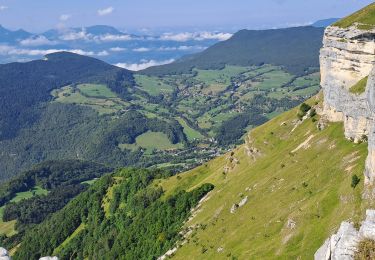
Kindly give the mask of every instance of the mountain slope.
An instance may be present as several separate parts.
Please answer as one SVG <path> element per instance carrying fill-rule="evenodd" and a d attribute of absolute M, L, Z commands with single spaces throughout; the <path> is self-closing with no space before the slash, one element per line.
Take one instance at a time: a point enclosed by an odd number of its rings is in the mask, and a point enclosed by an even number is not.
<path fill-rule="evenodd" d="M 333 24 L 333 26 L 337 26 L 343 28 L 347 28 L 351 26 L 355 25 L 360 29 L 373 29 L 375 25 L 375 3 L 373 3 L 356 12 L 344 18 Z"/>
<path fill-rule="evenodd" d="M 302 123 L 297 119 L 298 107 L 255 129 L 249 134 L 247 143 L 229 153 L 188 172 L 164 180 L 160 174 L 143 183 L 163 192 L 155 198 L 161 196 L 161 201 L 167 201 L 184 190 L 193 192 L 212 182 L 214 189 L 201 201 L 184 228 L 183 245 L 173 254 L 175 259 L 226 259 L 230 257 L 238 259 L 272 259 L 276 256 L 280 259 L 298 258 L 309 259 L 328 235 L 345 219 L 360 221 L 366 207 L 371 206 L 373 202 L 362 199 L 363 181 L 355 188 L 351 187 L 352 175 L 362 176 L 366 154 L 366 144 L 355 144 L 344 138 L 341 123 L 328 123 L 312 114 L 313 118 L 307 115 Z M 124 206 L 129 216 L 137 216 L 137 223 L 148 223 L 147 230 L 151 230 L 158 221 L 147 214 L 133 215 L 131 205 L 140 205 L 127 201 L 123 195 L 114 195 L 113 191 L 120 192 L 127 189 L 122 176 L 130 176 L 128 171 L 113 174 L 112 178 L 105 177 L 98 182 L 94 189 L 101 187 L 100 195 L 92 190 L 83 194 L 49 219 L 28 232 L 16 255 L 15 260 L 27 256 L 53 253 L 63 259 L 72 254 L 87 258 L 100 247 L 106 250 L 97 253 L 115 257 L 120 244 L 129 246 L 125 237 L 118 237 L 114 231 L 115 241 L 111 233 L 101 236 L 100 245 L 88 238 L 108 231 L 104 226 L 111 222 L 119 230 L 126 230 L 140 234 L 135 237 L 142 237 L 146 232 L 141 226 L 136 227 L 121 221 L 118 214 Z M 94 226 L 95 220 L 90 217 L 82 222 L 79 217 L 82 201 L 105 202 L 88 208 L 89 216 L 100 216 L 101 231 Z M 124 250 L 120 252 L 125 259 L 131 259 L 136 251 Z M 317 109 L 323 104 L 315 98 L 308 102 Z M 54 230 L 57 222 L 61 228 L 70 226 L 62 232 Z M 156 251 L 143 251 L 142 257 L 153 255 Z M 164 243 L 162 249 L 157 249 L 159 254 L 166 252 L 167 248 Z M 142 247 L 146 250 L 151 244 L 144 243 Z M 148 205 L 147 196 L 140 200 Z M 317 124 L 325 127 L 318 131 Z"/>
<path fill-rule="evenodd" d="M 293 74 L 303 74 L 308 68 L 317 68 L 319 64 L 318 56 L 324 29 L 311 27 L 301 27 L 281 29 L 256 31 L 254 30 L 242 30 L 233 35 L 233 37 L 226 41 L 218 43 L 211 47 L 201 53 L 185 57 L 171 64 L 148 68 L 142 72 L 146 74 L 159 75 L 181 73 L 189 73 L 193 67 L 200 69 L 205 69 L 222 68 L 225 64 L 246 66 L 264 64 L 282 65 L 289 72 Z"/>
<path fill-rule="evenodd" d="M 337 229 L 342 220 L 360 221 L 366 207 L 375 203 L 361 199 L 363 180 L 355 190 L 351 186 L 352 175 L 362 176 L 366 154 L 366 144 L 353 144 L 344 137 L 342 123 L 328 123 L 322 132 L 317 129 L 317 122 L 309 118 L 300 124 L 296 120 L 297 109 L 294 109 L 253 130 L 249 135 L 248 143 L 235 150 L 230 154 L 216 159 L 192 171 L 179 175 L 161 183 L 161 186 L 169 192 L 184 189 L 188 190 L 198 186 L 202 183 L 209 182 L 215 185 L 215 189 L 197 212 L 195 217 L 185 225 L 192 227 L 193 233 L 175 254 L 173 259 L 184 259 L 188 257 L 196 259 L 224 259 L 231 257 L 242 259 L 294 259 L 310 259 L 332 230 Z"/>
<path fill-rule="evenodd" d="M 184 221 L 189 215 L 191 208 L 195 207 L 201 198 L 214 187 L 210 184 L 205 184 L 191 192 L 179 192 L 166 199 L 161 198 L 163 191 L 159 188 L 155 188 L 152 184 L 153 179 L 162 177 L 165 172 L 159 171 L 135 170 L 130 169 L 118 171 L 111 175 L 106 176 L 97 181 L 89 191 L 83 193 L 73 200 L 62 210 L 58 212 L 41 224 L 27 233 L 16 254 L 13 259 L 36 259 L 44 255 L 58 254 L 60 259 L 69 259 L 73 256 L 79 259 L 87 258 L 92 259 L 154 259 L 168 249 L 179 237 L 179 232 Z"/>
<path fill-rule="evenodd" d="M 124 70 L 95 59 L 66 52 L 47 55 L 45 60 L 40 60 L 24 63 L 13 63 L 0 65 L 0 93 L 1 97 L 0 102 L 0 140 L 5 140 L 16 136 L 19 130 L 26 126 L 32 125 L 38 118 L 41 115 L 37 108 L 41 103 L 49 101 L 53 98 L 49 93 L 54 89 L 59 88 L 72 83 L 89 82 L 96 82 L 103 83 L 112 80 L 113 82 L 120 73 L 126 74 L 128 84 L 131 84 L 132 74 Z"/>

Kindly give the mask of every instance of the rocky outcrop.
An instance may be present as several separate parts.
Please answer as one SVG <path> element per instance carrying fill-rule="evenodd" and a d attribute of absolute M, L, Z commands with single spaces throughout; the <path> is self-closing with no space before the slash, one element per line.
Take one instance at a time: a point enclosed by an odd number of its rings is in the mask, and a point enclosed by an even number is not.
<path fill-rule="evenodd" d="M 317 250 L 314 256 L 314 260 L 353 260 L 355 256 L 359 242 L 365 239 L 370 239 L 375 240 L 375 210 L 366 210 L 366 219 L 362 223 L 361 227 L 358 232 L 351 222 L 342 222 L 342 223 L 337 233 L 333 235 L 325 241 L 323 245 Z"/>
<path fill-rule="evenodd" d="M 343 222 L 340 227 L 337 233 L 333 235 L 325 241 L 322 247 L 318 249 L 314 256 L 314 260 L 349 260 L 354 259 L 355 254 L 357 246 L 359 242 L 359 235 L 358 231 L 354 228 L 353 224 L 348 222 Z"/>
<path fill-rule="evenodd" d="M 8 251 L 4 248 L 0 247 L 0 260 L 10 260 L 11 258 L 9 255 Z"/>
<path fill-rule="evenodd" d="M 11 260 L 11 258 L 8 251 L 4 248 L 0 247 L 0 260 Z M 42 257 L 38 259 L 41 260 L 59 260 L 58 257 L 54 256 L 53 257 L 49 256 L 45 256 L 47 257 Z"/>
<path fill-rule="evenodd" d="M 345 134 L 347 138 L 357 142 L 365 137 L 369 142 L 369 155 L 366 162 L 366 183 L 374 183 L 375 179 L 375 136 L 374 132 L 375 120 L 375 70 L 374 66 L 375 58 L 375 30 L 367 31 L 358 29 L 354 26 L 349 28 L 342 28 L 331 26 L 326 29 L 320 56 L 321 72 L 321 85 L 323 89 L 324 97 L 324 102 L 323 115 L 330 121 L 336 122 L 340 121 L 344 122 Z M 366 90 L 362 93 L 356 94 L 350 93 L 350 88 L 367 76 L 369 76 L 367 83 Z"/>

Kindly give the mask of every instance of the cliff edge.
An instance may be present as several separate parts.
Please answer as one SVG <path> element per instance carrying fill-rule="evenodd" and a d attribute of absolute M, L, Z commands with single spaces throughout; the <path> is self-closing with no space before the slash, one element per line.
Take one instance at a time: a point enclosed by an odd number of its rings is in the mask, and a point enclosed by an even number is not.
<path fill-rule="evenodd" d="M 324 106 L 322 114 L 327 120 L 335 122 L 344 121 L 345 136 L 355 142 L 368 141 L 368 156 L 366 161 L 365 178 L 365 184 L 373 184 L 375 181 L 375 68 L 374 64 L 375 60 L 375 27 L 370 24 L 375 16 L 375 4 L 372 4 L 367 7 L 335 24 L 326 28 L 323 43 L 323 47 L 320 54 L 321 74 L 321 85 L 323 89 L 324 97 Z M 369 15 L 371 19 L 365 17 Z"/>

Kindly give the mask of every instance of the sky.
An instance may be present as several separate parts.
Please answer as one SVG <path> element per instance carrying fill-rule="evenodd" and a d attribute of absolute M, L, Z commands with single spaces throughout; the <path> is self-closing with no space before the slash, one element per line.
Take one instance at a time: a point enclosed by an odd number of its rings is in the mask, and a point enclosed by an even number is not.
<path fill-rule="evenodd" d="M 88 0 L 0 0 L 0 24 L 7 28 L 14 29 L 22 28 L 32 32 L 41 32 L 48 29 L 66 27 L 79 27 L 98 24 L 111 25 L 124 30 L 154 30 L 162 28 L 188 28 L 192 29 L 197 28 L 220 30 L 259 29 L 294 26 L 307 24 L 324 18 L 343 17 L 363 7 L 372 2 L 367 0 Z"/>

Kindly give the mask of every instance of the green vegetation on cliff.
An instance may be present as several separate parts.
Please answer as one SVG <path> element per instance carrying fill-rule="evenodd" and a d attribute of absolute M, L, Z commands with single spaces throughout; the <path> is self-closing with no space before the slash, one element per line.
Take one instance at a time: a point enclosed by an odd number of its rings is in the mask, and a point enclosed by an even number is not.
<path fill-rule="evenodd" d="M 349 92 L 355 94 L 359 95 L 365 92 L 368 80 L 368 76 L 362 79 L 354 85 L 351 88 L 350 86 Z"/>
<path fill-rule="evenodd" d="M 355 24 L 357 24 L 358 29 L 369 30 L 374 28 L 375 24 L 375 3 L 373 3 L 347 17 L 344 18 L 333 24 L 335 26 L 337 26 L 343 28 L 347 28 Z"/>

